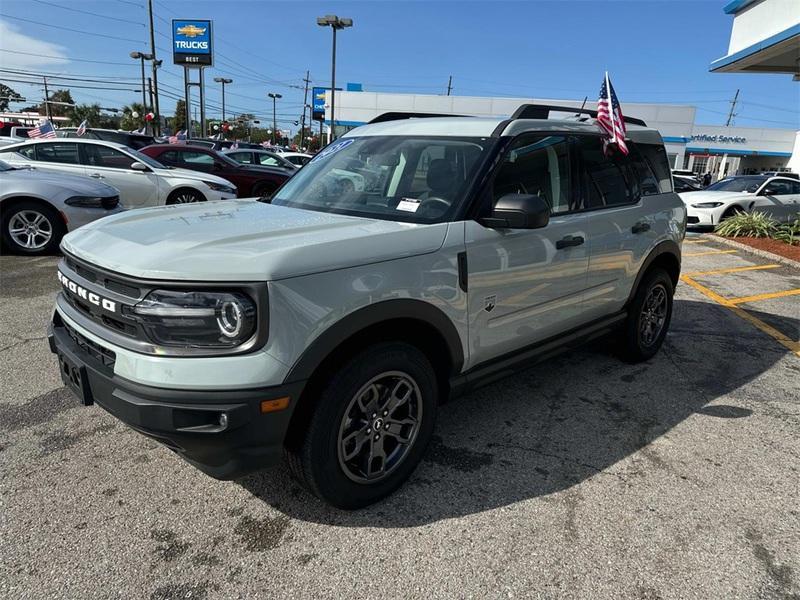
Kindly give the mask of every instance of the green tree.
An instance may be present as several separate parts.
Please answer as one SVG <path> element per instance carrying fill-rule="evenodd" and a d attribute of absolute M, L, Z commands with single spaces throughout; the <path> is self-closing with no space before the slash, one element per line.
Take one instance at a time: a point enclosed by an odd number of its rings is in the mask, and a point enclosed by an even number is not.
<path fill-rule="evenodd" d="M 132 103 L 132 104 L 124 106 L 122 110 L 122 116 L 120 122 L 120 129 L 128 131 L 137 130 L 143 127 L 146 122 L 144 117 L 146 113 L 142 104 L 140 103 Z"/>
<path fill-rule="evenodd" d="M 70 108 L 66 115 L 69 119 L 72 126 L 78 126 L 86 119 L 88 128 L 104 128 L 115 129 L 119 127 L 117 118 L 102 113 L 101 108 L 99 104 L 81 104 Z"/>
<path fill-rule="evenodd" d="M 186 108 L 185 101 L 179 98 L 176 103 L 175 115 L 172 119 L 171 126 L 173 132 L 175 133 L 186 129 Z"/>
<path fill-rule="evenodd" d="M 0 83 L 0 111 L 4 111 L 8 110 L 10 102 L 17 100 L 22 99 L 21 95 L 11 88 L 5 85 Z"/>
<path fill-rule="evenodd" d="M 67 116 L 68 112 L 74 103 L 70 90 L 66 89 L 58 89 L 49 94 L 50 106 L 50 114 L 53 116 Z M 47 115 L 47 110 L 44 102 L 39 105 L 39 115 Z"/>

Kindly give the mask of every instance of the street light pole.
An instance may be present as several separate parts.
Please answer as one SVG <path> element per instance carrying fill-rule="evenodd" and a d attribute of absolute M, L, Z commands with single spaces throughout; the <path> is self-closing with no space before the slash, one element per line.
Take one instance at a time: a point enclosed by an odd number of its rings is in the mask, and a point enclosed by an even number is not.
<path fill-rule="evenodd" d="M 273 127 L 272 142 L 275 146 L 275 135 L 277 130 L 276 113 L 276 101 L 278 98 L 282 98 L 282 95 L 278 93 L 268 93 L 268 95 L 273 101 Z"/>
<path fill-rule="evenodd" d="M 148 111 L 146 96 L 145 67 L 144 64 L 145 60 L 153 60 L 153 55 L 136 51 L 130 52 L 130 57 L 135 60 L 140 60 L 141 64 L 141 77 L 142 99 L 142 108 L 145 115 Z"/>
<path fill-rule="evenodd" d="M 336 44 L 337 30 L 353 26 L 353 21 L 349 18 L 341 18 L 335 15 L 325 15 L 327 16 L 317 18 L 317 25 L 325 27 L 329 26 L 333 29 L 332 48 L 332 65 L 331 88 L 331 129 L 329 137 L 329 141 L 335 140 L 335 88 L 336 54 Z"/>
<path fill-rule="evenodd" d="M 225 122 L 225 85 L 233 82 L 233 80 L 229 78 L 215 77 L 214 81 L 221 84 L 222 88 L 222 121 Z"/>

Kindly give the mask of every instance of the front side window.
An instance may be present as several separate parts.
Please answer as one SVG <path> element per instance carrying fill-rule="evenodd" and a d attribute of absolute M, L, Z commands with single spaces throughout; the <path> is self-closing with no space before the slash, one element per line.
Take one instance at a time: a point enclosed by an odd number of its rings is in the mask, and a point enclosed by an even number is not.
<path fill-rule="evenodd" d="M 259 164 L 269 166 L 281 166 L 281 163 L 276 157 L 265 154 L 258 154 Z"/>
<path fill-rule="evenodd" d="M 78 151 L 77 144 L 71 143 L 48 143 L 46 144 L 38 144 L 36 147 L 36 158 L 40 161 L 67 164 L 72 164 L 76 165 L 80 164 L 78 156 Z"/>
<path fill-rule="evenodd" d="M 343 138 L 326 147 L 284 185 L 272 200 L 273 204 L 312 210 L 381 219 L 421 223 L 442 222 L 455 213 L 462 202 L 491 145 L 497 142 L 490 138 L 464 138 L 445 136 L 367 136 Z"/>
<path fill-rule="evenodd" d="M 84 153 L 84 163 L 89 166 L 122 169 L 130 169 L 132 164 L 135 160 L 113 148 L 91 144 L 81 145 Z"/>
<path fill-rule="evenodd" d="M 768 183 L 766 187 L 766 193 L 770 195 L 780 196 L 781 195 L 792 195 L 792 186 L 791 182 L 784 181 L 778 180 L 773 180 Z"/>
<path fill-rule="evenodd" d="M 537 136 L 522 136 L 514 141 L 496 175 L 493 187 L 493 203 L 503 196 L 509 194 L 529 194 L 544 198 L 550 206 L 553 214 L 569 212 L 577 209 L 574 196 L 571 191 L 569 142 L 566 136 Z"/>
<path fill-rule="evenodd" d="M 185 151 L 180 153 L 182 159 L 187 165 L 198 166 L 202 166 L 210 169 L 214 163 L 214 157 L 205 153 L 189 151 Z"/>

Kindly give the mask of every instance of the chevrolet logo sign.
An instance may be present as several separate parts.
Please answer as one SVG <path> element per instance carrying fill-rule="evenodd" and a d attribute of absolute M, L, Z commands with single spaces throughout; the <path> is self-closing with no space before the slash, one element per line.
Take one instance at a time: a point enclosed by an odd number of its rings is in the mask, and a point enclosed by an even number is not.
<path fill-rule="evenodd" d="M 207 28 L 203 27 L 199 27 L 193 24 L 191 24 L 181 27 L 179 27 L 176 31 L 178 35 L 182 35 L 189 38 L 194 38 L 205 34 Z"/>

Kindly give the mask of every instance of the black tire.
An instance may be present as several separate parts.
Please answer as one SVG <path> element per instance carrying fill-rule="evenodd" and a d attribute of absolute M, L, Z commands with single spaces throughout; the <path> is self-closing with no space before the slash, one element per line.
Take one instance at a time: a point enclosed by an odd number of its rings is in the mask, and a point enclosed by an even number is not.
<path fill-rule="evenodd" d="M 746 212 L 741 206 L 734 205 L 726 210 L 720 219 L 720 222 L 737 215 Z"/>
<path fill-rule="evenodd" d="M 621 334 L 621 350 L 624 359 L 633 363 L 645 361 L 653 357 L 659 350 L 667 333 L 672 316 L 674 290 L 672 281 L 666 271 L 656 267 L 647 273 L 640 283 L 629 309 L 629 313 Z M 659 296 L 663 294 L 663 314 L 659 317 L 660 310 L 656 310 L 653 303 L 658 301 Z"/>
<path fill-rule="evenodd" d="M 369 347 L 346 363 L 333 375 L 325 386 L 302 438 L 296 448 L 287 448 L 287 457 L 292 474 L 313 493 L 333 506 L 344 509 L 357 509 L 371 504 L 392 493 L 403 484 L 421 460 L 433 432 L 438 402 L 438 388 L 435 373 L 427 357 L 415 347 L 405 343 L 389 342 Z M 407 389 L 409 398 L 391 410 L 383 410 L 399 394 L 404 394 Z M 376 473 L 374 480 L 364 479 L 366 470 L 381 465 L 385 471 L 383 475 Z M 412 421 L 411 414 L 418 414 L 416 428 L 410 425 L 398 426 L 399 421 Z M 397 441 L 402 437 L 408 437 L 407 445 Z M 386 393 L 391 387 L 394 395 L 386 398 Z M 353 452 L 353 458 L 347 460 L 347 452 Z M 363 412 L 361 399 L 369 410 Z M 380 449 L 385 450 L 384 458 L 380 459 Z M 371 414 L 372 406 L 380 407 Z M 346 439 L 354 439 L 349 446 Z M 363 420 L 352 415 L 365 416 Z"/>
<path fill-rule="evenodd" d="M 201 202 L 206 201 L 205 196 L 199 191 L 189 188 L 180 188 L 171 193 L 168 198 L 166 204 L 170 205 Z"/>
<path fill-rule="evenodd" d="M 66 231 L 66 227 L 61 217 L 55 209 L 43 203 L 34 201 L 25 201 L 16 203 L 9 208 L 3 207 L 0 219 L 2 223 L 2 238 L 3 244 L 10 252 L 31 256 L 52 254 L 57 251 L 61 240 Z M 19 230 L 28 225 L 37 228 L 29 233 L 24 233 Z M 31 245 L 27 247 L 28 239 Z"/>

